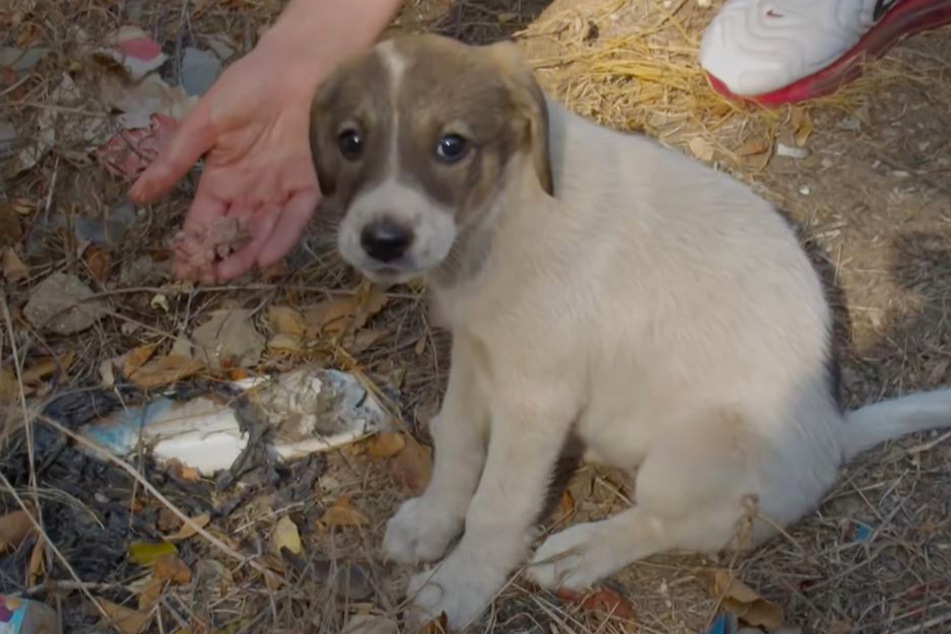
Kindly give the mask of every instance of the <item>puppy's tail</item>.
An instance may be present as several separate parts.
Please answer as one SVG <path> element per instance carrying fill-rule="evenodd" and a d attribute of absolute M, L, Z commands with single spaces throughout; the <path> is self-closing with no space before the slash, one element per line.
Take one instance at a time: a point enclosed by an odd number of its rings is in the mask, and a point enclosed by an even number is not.
<path fill-rule="evenodd" d="M 844 452 L 846 460 L 850 460 L 860 453 L 880 443 L 912 433 L 943 427 L 951 426 L 951 389 L 941 389 L 933 391 L 917 393 L 907 396 L 870 405 L 848 413 L 846 417 L 846 429 L 844 441 Z"/>

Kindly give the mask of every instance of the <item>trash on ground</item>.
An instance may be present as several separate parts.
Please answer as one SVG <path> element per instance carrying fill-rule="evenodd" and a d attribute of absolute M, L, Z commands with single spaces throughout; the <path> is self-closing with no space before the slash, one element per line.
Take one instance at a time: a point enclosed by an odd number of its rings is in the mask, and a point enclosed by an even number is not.
<path fill-rule="evenodd" d="M 783 625 L 784 617 L 782 608 L 762 597 L 756 592 L 737 578 L 734 572 L 722 569 L 718 570 L 705 571 L 701 576 L 708 582 L 712 594 L 721 599 L 723 609 L 739 617 L 743 622 L 753 626 L 760 626 L 768 628 L 777 628 Z"/>
<path fill-rule="evenodd" d="M 160 45 L 147 35 L 141 28 L 129 25 L 124 25 L 108 36 L 105 41 L 106 46 L 96 50 L 92 55 L 101 60 L 107 60 L 119 65 L 132 81 L 139 81 L 148 74 L 162 66 L 168 57 L 162 53 Z"/>
<path fill-rule="evenodd" d="M 102 301 L 92 300 L 93 292 L 76 276 L 61 272 L 55 272 L 34 287 L 29 300 L 24 308 L 24 314 L 35 327 L 45 329 L 56 334 L 65 335 L 77 333 L 90 327 L 107 312 L 107 307 Z"/>
<path fill-rule="evenodd" d="M 351 443 L 376 432 L 389 429 L 393 421 L 377 401 L 353 376 L 336 370 L 305 368 L 273 379 L 251 379 L 232 384 L 247 400 L 247 407 L 242 406 L 240 398 L 226 399 L 216 395 L 207 395 L 181 401 L 163 397 L 139 406 L 122 409 L 84 428 L 81 434 L 117 456 L 129 456 L 141 443 L 152 448 L 153 456 L 161 462 L 177 461 L 208 476 L 232 466 L 249 444 L 249 434 L 242 428 L 243 416 L 253 416 L 274 428 L 267 441 L 266 451 L 280 460 L 291 460 Z M 141 366 L 146 369 L 151 361 Z"/>
<path fill-rule="evenodd" d="M 54 609 L 41 602 L 4 595 L 0 595 L 0 632 L 15 634 L 57 634 L 61 632 L 58 614 Z"/>
<path fill-rule="evenodd" d="M 160 149 L 171 137 L 179 123 L 173 118 L 160 114 L 150 115 L 148 126 L 123 131 L 113 137 L 95 151 L 94 155 L 111 174 L 122 177 L 133 178 L 141 174 L 152 162 L 158 154 Z"/>
<path fill-rule="evenodd" d="M 221 59 L 214 53 L 191 47 L 184 49 L 181 71 L 181 84 L 188 96 L 199 96 L 208 91 L 220 74 L 222 69 Z"/>

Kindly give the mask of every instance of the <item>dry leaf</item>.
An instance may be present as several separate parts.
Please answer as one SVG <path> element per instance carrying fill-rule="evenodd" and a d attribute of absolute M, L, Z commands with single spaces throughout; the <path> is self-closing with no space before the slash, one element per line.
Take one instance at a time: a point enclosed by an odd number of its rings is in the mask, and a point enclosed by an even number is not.
<path fill-rule="evenodd" d="M 714 148 L 712 144 L 701 136 L 695 136 L 688 141 L 688 146 L 692 154 L 702 161 L 712 161 L 714 154 Z"/>
<path fill-rule="evenodd" d="M 149 614 L 145 612 L 133 610 L 102 599 L 97 600 L 121 634 L 137 634 L 149 620 Z"/>
<path fill-rule="evenodd" d="M 432 473 L 432 463 L 430 451 L 411 437 L 406 436 L 406 445 L 402 451 L 396 455 L 392 462 L 392 468 L 396 481 L 415 495 L 421 494 L 428 486 Z"/>
<path fill-rule="evenodd" d="M 41 534 L 37 540 L 31 553 L 28 568 L 28 586 L 35 586 L 46 573 L 45 562 L 44 556 L 46 547 L 45 541 Z"/>
<path fill-rule="evenodd" d="M 717 597 L 722 597 L 722 604 L 725 609 L 736 614 L 740 618 L 752 626 L 760 626 L 770 629 L 780 627 L 783 623 L 783 611 L 781 607 L 765 599 L 741 581 L 735 578 L 735 574 L 728 570 L 709 571 L 704 574 L 711 586 L 712 593 Z"/>
<path fill-rule="evenodd" d="M 769 143 L 764 139 L 756 139 L 745 142 L 737 151 L 737 154 L 744 157 L 749 156 L 753 156 L 765 153 L 769 150 Z"/>
<path fill-rule="evenodd" d="M 339 335 L 349 331 L 356 331 L 364 327 L 369 319 L 381 311 L 388 301 L 386 296 L 375 286 L 365 283 L 352 295 L 335 298 L 321 303 L 308 311 L 306 320 L 309 334 L 320 334 Z"/>
<path fill-rule="evenodd" d="M 358 354 L 363 352 L 389 333 L 385 330 L 371 329 L 362 329 L 353 335 L 344 347 L 352 354 Z"/>
<path fill-rule="evenodd" d="M 814 130 L 814 125 L 811 116 L 807 110 L 797 108 L 792 111 L 792 123 L 794 131 L 794 140 L 796 145 L 800 147 L 804 146 L 810 137 Z"/>
<path fill-rule="evenodd" d="M 167 554 L 158 558 L 154 564 L 153 571 L 155 578 L 164 581 L 169 581 L 176 585 L 184 585 L 190 582 L 192 576 L 191 571 L 184 561 L 172 554 Z"/>
<path fill-rule="evenodd" d="M 135 348 L 124 355 L 121 359 L 123 375 L 128 376 L 134 371 L 142 367 L 152 356 L 157 348 L 157 344 L 149 344 Z"/>
<path fill-rule="evenodd" d="M 589 593 L 583 594 L 563 589 L 556 592 L 557 596 L 576 605 L 582 610 L 588 612 L 601 612 L 624 619 L 632 619 L 635 615 L 633 608 L 627 599 L 614 590 L 608 587 L 603 587 Z"/>
<path fill-rule="evenodd" d="M 190 519 L 195 526 L 185 523 L 179 528 L 177 532 L 163 538 L 168 542 L 172 543 L 186 540 L 192 537 L 198 533 L 198 528 L 203 528 L 210 523 L 210 514 L 204 514 Z"/>
<path fill-rule="evenodd" d="M 366 451 L 369 456 L 376 459 L 383 459 L 391 457 L 402 451 L 406 445 L 406 439 L 402 433 L 394 432 L 381 432 L 369 439 L 366 444 Z"/>
<path fill-rule="evenodd" d="M 174 544 L 164 541 L 159 543 L 139 542 L 135 542 L 129 545 L 128 550 L 128 559 L 139 566 L 148 567 L 153 565 L 162 557 L 166 555 L 177 555 L 177 550 Z"/>
<path fill-rule="evenodd" d="M 417 342 L 414 347 L 414 352 L 416 356 L 421 356 L 425 350 L 426 343 L 427 339 L 426 336 L 422 336 Z"/>
<path fill-rule="evenodd" d="M 559 519 L 564 519 L 569 517 L 575 510 L 575 501 L 573 495 L 570 490 L 565 489 L 561 497 L 559 504 Z"/>
<path fill-rule="evenodd" d="M 107 280 L 110 271 L 111 263 L 111 257 L 106 251 L 94 245 L 88 247 L 83 254 L 83 260 L 94 279 L 101 283 Z"/>
<path fill-rule="evenodd" d="M 277 334 L 268 341 L 267 345 L 268 351 L 279 352 L 297 353 L 301 351 L 301 339 L 296 336 L 285 334 Z"/>
<path fill-rule="evenodd" d="M 28 268 L 13 248 L 8 247 L 4 250 L 2 260 L 2 268 L 3 274 L 7 281 L 12 284 L 17 282 L 28 276 Z"/>
<path fill-rule="evenodd" d="M 285 335 L 299 338 L 303 336 L 305 331 L 304 319 L 299 311 L 289 306 L 270 306 L 268 310 L 268 316 L 270 324 L 275 334 L 280 335 Z"/>
<path fill-rule="evenodd" d="M 297 525 L 293 521 L 289 516 L 285 515 L 280 518 L 277 523 L 272 538 L 273 544 L 279 553 L 283 548 L 293 554 L 298 555 L 302 552 L 302 544 Z"/>
<path fill-rule="evenodd" d="M 22 382 L 24 386 L 24 393 L 28 396 L 34 393 L 37 386 L 41 381 L 56 373 L 61 368 L 65 372 L 73 362 L 75 354 L 72 350 L 59 357 L 46 357 L 40 358 L 22 372 Z M 0 402 L 10 402 L 19 397 L 19 385 L 14 367 L 0 368 Z"/>
<path fill-rule="evenodd" d="M 168 355 L 147 363 L 141 367 L 132 371 L 128 377 L 139 389 L 151 389 L 168 385 L 189 377 L 197 373 L 203 369 L 203 364 L 196 359 L 182 355 Z"/>
<path fill-rule="evenodd" d="M 132 590 L 138 593 L 138 609 L 144 612 L 149 610 L 158 602 L 162 595 L 165 585 L 163 581 L 152 576 L 150 576 Z"/>
<path fill-rule="evenodd" d="M 419 634 L 446 634 L 448 631 L 448 619 L 446 613 L 442 612 L 439 617 L 428 622 L 421 626 L 419 630 Z"/>
<path fill-rule="evenodd" d="M 4 552 L 9 549 L 18 547 L 33 529 L 34 525 L 29 514 L 24 511 L 15 511 L 0 517 L 0 552 Z"/>
<path fill-rule="evenodd" d="M 340 496 L 325 513 L 321 519 L 321 522 L 328 527 L 361 526 L 367 524 L 369 520 L 366 516 L 354 508 L 348 496 Z"/>

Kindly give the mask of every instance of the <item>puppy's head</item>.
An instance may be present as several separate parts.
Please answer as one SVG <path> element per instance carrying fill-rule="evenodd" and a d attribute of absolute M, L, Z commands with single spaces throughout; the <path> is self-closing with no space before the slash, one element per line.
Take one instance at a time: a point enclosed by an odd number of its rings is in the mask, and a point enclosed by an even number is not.
<path fill-rule="evenodd" d="M 337 241 L 342 256 L 373 280 L 388 283 L 401 282 L 443 264 L 464 231 L 484 218 L 512 175 L 529 174 L 542 192 L 552 193 L 547 141 L 548 129 L 545 99 L 514 44 L 504 43 L 480 47 L 468 46 L 446 38 L 431 35 L 398 38 L 381 43 L 366 54 L 341 66 L 319 89 L 312 108 L 311 145 L 318 178 L 325 195 L 336 199 L 345 212 Z"/>

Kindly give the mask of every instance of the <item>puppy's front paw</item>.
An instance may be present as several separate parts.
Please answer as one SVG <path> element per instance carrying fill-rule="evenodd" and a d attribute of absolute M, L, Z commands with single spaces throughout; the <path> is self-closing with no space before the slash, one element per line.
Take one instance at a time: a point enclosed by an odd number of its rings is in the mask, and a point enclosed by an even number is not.
<path fill-rule="evenodd" d="M 593 523 L 587 523 L 574 526 L 550 536 L 538 549 L 532 559 L 532 563 L 526 569 L 526 575 L 538 585 L 548 589 L 581 590 L 591 587 L 597 582 L 615 572 L 619 558 L 611 551 L 610 542 L 601 537 L 597 525 Z"/>
<path fill-rule="evenodd" d="M 407 564 L 436 561 L 444 555 L 451 541 L 461 532 L 464 520 L 447 513 L 440 505 L 423 496 L 406 501 L 388 523 L 383 543 L 384 552 L 388 558 L 399 563 Z"/>
<path fill-rule="evenodd" d="M 472 624 L 489 605 L 497 592 L 504 586 L 506 575 L 497 569 L 493 569 L 485 557 L 476 557 L 457 550 L 436 568 L 413 576 L 409 585 L 408 594 L 414 605 L 409 620 L 417 625 L 439 617 L 442 613 L 446 614 L 448 628 L 457 630 Z"/>

